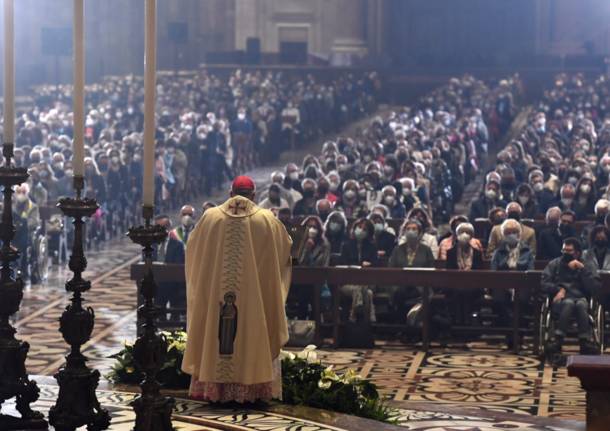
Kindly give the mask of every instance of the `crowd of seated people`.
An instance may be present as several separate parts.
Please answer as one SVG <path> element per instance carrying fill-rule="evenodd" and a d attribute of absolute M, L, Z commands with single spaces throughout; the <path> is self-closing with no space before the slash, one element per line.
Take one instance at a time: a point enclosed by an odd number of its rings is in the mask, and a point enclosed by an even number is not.
<path fill-rule="evenodd" d="M 545 268 L 542 293 L 550 296 L 556 325 L 549 347 L 552 361 L 559 361 L 568 319 L 574 316 L 578 323 L 581 353 L 596 352 L 589 324 L 585 331 L 583 320 L 583 298 L 590 298 L 599 286 L 598 270 L 610 270 L 610 225 L 608 191 L 610 172 L 610 85 L 602 78 L 589 84 L 580 74 L 570 77 L 562 75 L 545 95 L 522 129 L 498 152 L 490 169 L 481 173 L 480 165 L 489 141 L 488 124 L 498 113 L 499 100 L 512 100 L 517 84 L 504 82 L 490 89 L 471 78 L 454 81 L 422 102 L 430 107 L 421 111 L 407 108 L 376 120 L 358 135 L 326 143 L 320 157 L 307 156 L 301 167 L 290 163 L 283 172 L 273 172 L 269 192 L 273 194 L 269 208 L 277 208 L 279 218 L 290 226 L 308 216 L 319 216 L 330 251 L 329 263 L 360 266 L 439 267 L 466 270 L 483 268 L 501 271 L 525 271 Z M 360 308 L 370 311 L 368 319 L 375 322 L 375 295 L 378 290 L 371 286 L 344 286 L 341 293 L 351 301 L 346 318 L 355 319 Z M 491 289 L 477 293 L 489 300 L 495 325 L 510 326 L 513 296 L 507 291 Z M 479 196 L 471 203 L 468 215 L 451 216 L 464 188 L 477 175 L 484 176 L 484 185 Z M 405 319 L 413 302 L 422 294 L 414 287 L 393 292 L 394 318 Z M 476 303 L 465 294 L 451 319 L 460 320 L 472 315 L 459 308 L 466 303 Z M 532 304 L 534 292 L 526 292 L 519 297 L 525 306 Z M 309 306 L 302 306 L 299 318 L 312 315 Z M 449 232 L 435 229 L 449 222 Z"/>
<path fill-rule="evenodd" d="M 155 206 L 159 212 L 168 212 L 204 194 L 209 195 L 221 187 L 223 180 L 263 162 L 272 162 L 291 143 L 296 147 L 336 130 L 376 110 L 380 82 L 375 72 L 341 73 L 328 78 L 295 72 L 276 72 L 235 70 L 218 75 L 203 69 L 193 73 L 160 74 L 157 83 L 158 102 L 156 139 Z M 96 199 L 101 209 L 92 217 L 88 231 L 87 245 L 95 245 L 115 235 L 122 235 L 131 224 L 139 222 L 142 187 L 142 142 L 144 90 L 142 77 L 126 76 L 107 78 L 86 88 L 85 171 L 85 195 Z M 17 242 L 23 249 L 32 243 L 32 233 L 39 223 L 31 218 L 41 207 L 54 207 L 60 196 L 73 196 L 72 117 L 71 86 L 44 86 L 34 89 L 34 105 L 18 110 L 14 164 L 29 168 L 30 178 L 22 193 L 16 196 L 15 205 L 18 234 Z M 28 276 L 28 261 L 23 261 L 22 274 Z"/>
<path fill-rule="evenodd" d="M 318 266 L 321 261 L 331 264 L 364 267 L 392 266 L 399 267 L 435 267 L 437 259 L 451 258 L 454 265 L 464 269 L 477 268 L 482 260 L 483 244 L 474 237 L 474 228 L 465 216 L 451 221 L 451 232 L 442 232 L 443 227 L 455 212 L 454 206 L 462 197 L 465 187 L 481 174 L 491 141 L 506 132 L 516 111 L 512 101 L 519 88 L 518 80 L 504 80 L 488 85 L 469 76 L 454 80 L 422 99 L 415 108 L 406 107 L 373 119 L 369 125 L 359 130 L 352 136 L 344 136 L 325 143 L 319 156 L 307 155 L 300 166 L 294 163 L 287 164 L 284 170 L 271 173 L 271 184 L 259 193 L 260 205 L 277 212 L 278 217 L 289 227 L 300 224 L 306 227 L 308 237 L 305 247 L 298 260 L 299 265 Z M 364 285 L 348 285 L 341 288 L 347 319 L 353 321 L 364 315 L 368 321 L 377 321 L 378 317 L 375 309 L 377 289 Z M 419 289 L 415 286 L 411 289 L 390 289 L 389 319 L 403 320 L 419 296 Z M 298 305 L 294 318 L 312 317 L 311 290 L 298 285 L 293 295 Z M 311 259 L 313 250 L 317 250 L 322 260 Z"/>

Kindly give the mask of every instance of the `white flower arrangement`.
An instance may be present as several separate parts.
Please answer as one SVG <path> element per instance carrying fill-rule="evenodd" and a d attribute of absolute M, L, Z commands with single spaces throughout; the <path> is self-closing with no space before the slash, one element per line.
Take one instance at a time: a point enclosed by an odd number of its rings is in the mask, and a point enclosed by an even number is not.
<path fill-rule="evenodd" d="M 308 363 L 319 363 L 318 358 L 316 350 L 318 347 L 312 344 L 305 347 L 302 351 L 295 354 L 289 351 L 280 350 L 279 356 L 280 360 L 290 360 L 292 361 L 296 359 L 300 359 L 304 360 Z"/>

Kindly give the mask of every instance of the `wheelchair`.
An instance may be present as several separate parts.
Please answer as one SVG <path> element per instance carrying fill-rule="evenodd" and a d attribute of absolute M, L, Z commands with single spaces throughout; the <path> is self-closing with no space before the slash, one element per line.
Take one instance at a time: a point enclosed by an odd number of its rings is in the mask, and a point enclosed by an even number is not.
<path fill-rule="evenodd" d="M 548 348 L 550 341 L 553 339 L 555 330 L 555 320 L 553 315 L 551 298 L 547 296 L 542 302 L 539 317 L 539 332 L 538 336 L 539 344 L 539 358 L 544 361 L 547 357 L 549 353 Z M 599 353 L 603 355 L 605 347 L 605 310 L 597 298 L 593 297 L 589 300 L 589 320 L 591 325 L 593 342 L 599 347 Z M 575 321 L 571 324 L 575 327 Z M 569 333 L 568 337 L 574 333 Z"/>

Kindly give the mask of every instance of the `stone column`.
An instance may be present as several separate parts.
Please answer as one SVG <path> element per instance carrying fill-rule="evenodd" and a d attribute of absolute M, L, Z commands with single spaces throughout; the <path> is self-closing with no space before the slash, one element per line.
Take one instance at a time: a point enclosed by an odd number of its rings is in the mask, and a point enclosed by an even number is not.
<path fill-rule="evenodd" d="M 260 4 L 258 0 L 236 0 L 235 7 L 235 48 L 239 50 L 246 50 L 246 41 L 248 37 L 258 37 L 258 13 Z"/>
<path fill-rule="evenodd" d="M 334 27 L 335 35 L 331 50 L 331 64 L 341 66 L 348 66 L 353 64 L 360 58 L 364 57 L 368 53 L 367 44 L 367 26 L 368 26 L 366 14 L 367 9 L 366 0 L 335 0 L 336 13 L 334 21 L 335 25 Z"/>

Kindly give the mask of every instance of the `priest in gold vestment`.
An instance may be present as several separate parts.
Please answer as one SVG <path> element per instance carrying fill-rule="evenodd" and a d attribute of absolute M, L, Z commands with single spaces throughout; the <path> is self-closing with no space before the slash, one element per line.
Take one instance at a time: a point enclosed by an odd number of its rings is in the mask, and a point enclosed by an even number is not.
<path fill-rule="evenodd" d="M 187 344 L 182 366 L 183 371 L 192 376 L 189 394 L 193 398 L 217 402 L 244 402 L 267 401 L 273 398 L 281 398 L 281 371 L 279 359 L 280 348 L 289 340 L 285 308 L 291 275 L 291 240 L 282 223 L 269 211 L 258 207 L 254 204 L 255 184 L 248 176 L 234 179 L 230 198 L 224 204 L 206 211 L 190 235 L 186 251 L 187 317 Z"/>

